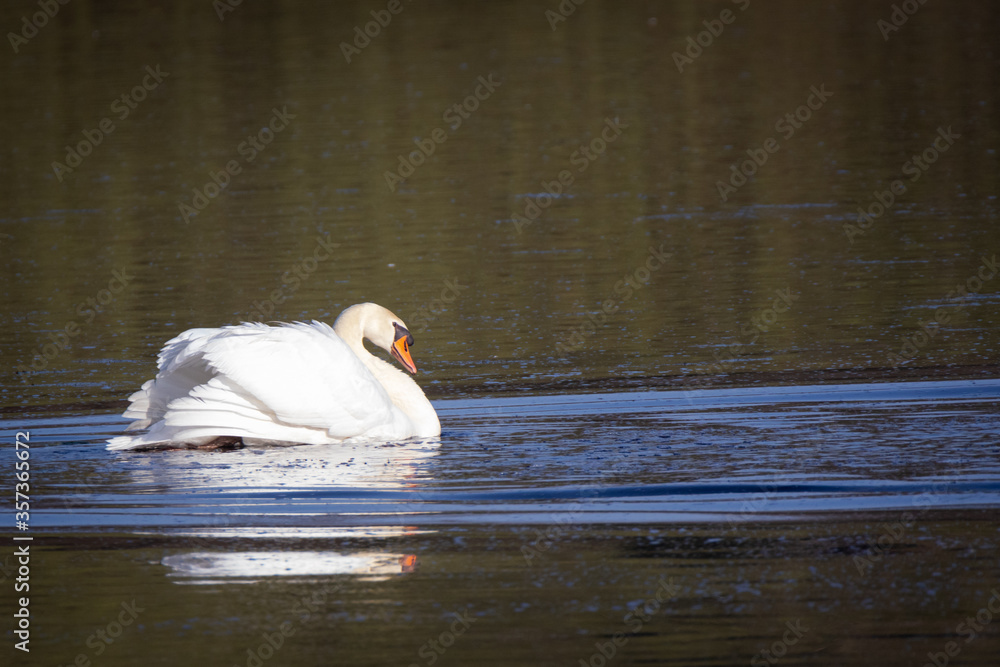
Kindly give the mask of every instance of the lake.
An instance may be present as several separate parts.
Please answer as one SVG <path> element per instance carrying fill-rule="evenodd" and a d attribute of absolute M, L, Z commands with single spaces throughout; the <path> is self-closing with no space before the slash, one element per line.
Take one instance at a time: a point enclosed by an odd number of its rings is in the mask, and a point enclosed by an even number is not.
<path fill-rule="evenodd" d="M 0 11 L 7 42 L 0 108 L 8 148 L 0 165 L 2 290 L 0 427 L 13 516 L 18 470 L 30 496 L 26 529 L 14 528 L 0 553 L 7 665 L 601 665 L 995 664 L 1000 630 L 1000 321 L 997 7 L 984 3 L 588 2 L 254 4 L 223 0 L 144 6 L 78 1 L 6 3 Z M 442 418 L 441 438 L 375 445 L 251 448 L 229 451 L 106 452 L 103 441 L 122 432 L 127 396 L 155 374 L 157 351 L 184 329 L 260 321 L 325 320 L 364 300 L 383 304 L 404 319 L 415 336 L 416 377 Z"/>

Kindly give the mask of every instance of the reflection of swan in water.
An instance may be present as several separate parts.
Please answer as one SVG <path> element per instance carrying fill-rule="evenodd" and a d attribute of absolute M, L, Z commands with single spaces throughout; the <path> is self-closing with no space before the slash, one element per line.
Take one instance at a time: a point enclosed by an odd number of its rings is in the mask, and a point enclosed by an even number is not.
<path fill-rule="evenodd" d="M 228 583 L 256 583 L 266 578 L 279 577 L 309 578 L 336 575 L 351 575 L 367 581 L 385 580 L 392 576 L 416 571 L 416 555 L 373 551 L 349 553 L 325 551 L 248 551 L 244 552 L 196 552 L 173 555 L 164 558 L 161 563 L 171 569 L 170 576 L 180 578 L 179 583 L 203 584 Z"/>
<path fill-rule="evenodd" d="M 428 480 L 427 464 L 440 450 L 437 438 L 424 440 L 411 439 L 399 444 L 355 443 L 309 447 L 253 447 L 225 452 L 174 450 L 141 457 L 130 457 L 132 488 L 146 499 L 159 494 L 166 532 L 189 550 L 163 559 L 178 583 L 246 583 L 272 577 L 307 578 L 330 575 L 348 575 L 376 581 L 415 570 L 415 555 L 379 549 L 390 539 L 432 531 L 408 525 L 410 515 L 428 512 L 418 485 Z M 331 551 L 315 551 L 316 539 L 337 544 Z M 297 550 L 296 542 L 309 540 L 307 550 Z M 344 544 L 365 544 L 358 551 Z M 274 549 L 275 539 L 288 546 Z"/>
<path fill-rule="evenodd" d="M 230 444 L 241 442 L 270 442 L 324 445 L 359 437 L 384 441 L 440 435 L 438 415 L 418 385 L 397 368 L 367 352 L 362 341 L 366 338 L 389 353 L 411 373 L 417 372 L 408 348 L 414 340 L 400 318 L 379 305 L 367 303 L 349 307 L 338 317 L 332 328 L 321 322 L 285 324 L 274 328 L 257 322 L 219 329 L 190 329 L 168 342 L 160 353 L 157 376 L 130 397 L 131 404 L 123 416 L 136 419 L 126 430 L 149 429 L 144 434 L 111 438 L 107 448 L 114 450 L 167 446 Z"/>
<path fill-rule="evenodd" d="M 198 491 L 226 494 L 251 493 L 266 500 L 268 491 L 299 490 L 322 497 L 324 493 L 332 490 L 365 489 L 405 490 L 428 479 L 427 463 L 440 452 L 439 438 L 410 439 L 398 443 L 381 443 L 360 441 L 304 447 L 277 447 L 253 446 L 231 451 L 174 450 L 159 452 L 152 456 L 132 457 L 128 460 L 133 490 L 171 493 Z"/>

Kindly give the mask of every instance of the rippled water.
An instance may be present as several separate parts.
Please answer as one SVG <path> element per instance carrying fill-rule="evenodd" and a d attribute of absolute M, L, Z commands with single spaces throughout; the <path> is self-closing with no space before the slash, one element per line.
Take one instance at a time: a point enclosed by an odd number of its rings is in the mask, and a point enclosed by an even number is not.
<path fill-rule="evenodd" d="M 98 598 L 85 606 L 61 605 L 58 616 L 45 618 L 41 644 L 47 651 L 85 650 L 95 609 L 114 610 L 124 599 L 146 609 L 129 645 L 107 647 L 121 664 L 169 653 L 211 664 L 243 663 L 267 636 L 289 630 L 279 664 L 426 664 L 429 641 L 468 624 L 469 637 L 438 657 L 457 663 L 554 664 L 586 659 L 621 631 L 623 664 L 668 660 L 683 664 L 744 662 L 781 639 L 789 626 L 808 629 L 793 647 L 797 660 L 840 665 L 862 650 L 883 662 L 917 659 L 946 635 L 916 628 L 952 627 L 987 603 L 998 573 L 996 508 L 1000 505 L 1000 441 L 996 427 L 1000 379 L 453 399 L 435 401 L 444 426 L 442 438 L 393 444 L 108 454 L 101 440 L 124 424 L 108 407 L 65 406 L 19 419 L 31 431 L 40 502 L 34 523 L 44 604 L 54 604 L 54 591 L 70 599 Z M 993 654 L 994 635 L 965 652 L 975 662 Z M 492 650 L 511 633 L 518 638 L 500 657 Z"/>
<path fill-rule="evenodd" d="M 997 664 L 1000 526 L 998 220 L 998 6 L 968 1 L 921 4 L 895 32 L 890 2 L 585 2 L 562 22 L 546 13 L 560 4 L 407 2 L 348 63 L 343 46 L 387 4 L 244 2 L 219 15 L 218 3 L 187 1 L 160 6 L 72 1 L 0 59 L 0 117 L 6 151 L 0 163 L 0 368 L 0 431 L 10 471 L 17 431 L 31 434 L 30 583 L 31 653 L 10 650 L 16 665 L 429 665 L 850 664 Z M 346 305 L 375 300 L 400 314 L 414 332 L 418 379 L 441 414 L 440 439 L 370 446 L 108 453 L 102 441 L 121 432 L 124 398 L 153 375 L 159 346 L 184 329 L 258 319 L 333 319 Z M 17 546 L 12 540 L 1 551 L 4 617 L 16 613 Z M 69 172 L 57 168 L 106 118 L 115 125 Z M 5 3 L 0 27 L 15 34 L 39 4 Z M 386 177 L 430 139 L 436 148 L 402 183 Z M 744 184 L 729 178 L 773 139 L 778 147 Z"/>
<path fill-rule="evenodd" d="M 63 439 L 42 451 L 48 474 L 75 482 L 43 489 L 55 504 L 36 525 L 62 529 L 114 529 L 123 518 L 148 526 L 200 528 L 205 519 L 240 514 L 239 526 L 221 526 L 220 535 L 288 534 L 292 526 L 337 531 L 344 526 L 412 526 L 472 523 L 553 523 L 572 518 L 581 523 L 735 522 L 794 518 L 804 514 L 841 511 L 910 509 L 916 497 L 923 509 L 994 507 L 1000 496 L 1000 445 L 995 424 L 1000 380 L 968 382 L 933 382 L 668 392 L 650 392 L 438 401 L 437 408 L 447 427 L 440 438 L 401 443 L 247 448 L 230 452 L 189 451 L 105 453 L 93 436 L 96 429 L 116 430 L 105 418 L 85 426 L 91 439 L 76 440 L 85 433 L 63 433 L 65 416 L 28 422 L 36 440 Z"/>

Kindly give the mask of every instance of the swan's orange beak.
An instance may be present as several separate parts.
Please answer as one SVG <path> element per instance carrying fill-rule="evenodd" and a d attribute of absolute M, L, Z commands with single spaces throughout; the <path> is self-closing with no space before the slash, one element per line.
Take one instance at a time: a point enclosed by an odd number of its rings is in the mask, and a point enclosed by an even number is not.
<path fill-rule="evenodd" d="M 396 324 L 396 336 L 391 348 L 391 355 L 408 371 L 415 374 L 417 370 L 409 351 L 409 346 L 413 344 L 413 337 L 406 329 Z"/>

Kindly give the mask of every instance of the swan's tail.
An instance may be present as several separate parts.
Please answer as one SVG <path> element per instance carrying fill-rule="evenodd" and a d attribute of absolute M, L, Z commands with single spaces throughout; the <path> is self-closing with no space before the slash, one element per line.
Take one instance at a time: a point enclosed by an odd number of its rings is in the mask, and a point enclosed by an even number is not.
<path fill-rule="evenodd" d="M 132 449 L 139 446 L 139 442 L 140 436 L 118 436 L 107 441 L 107 450 L 123 450 Z"/>

